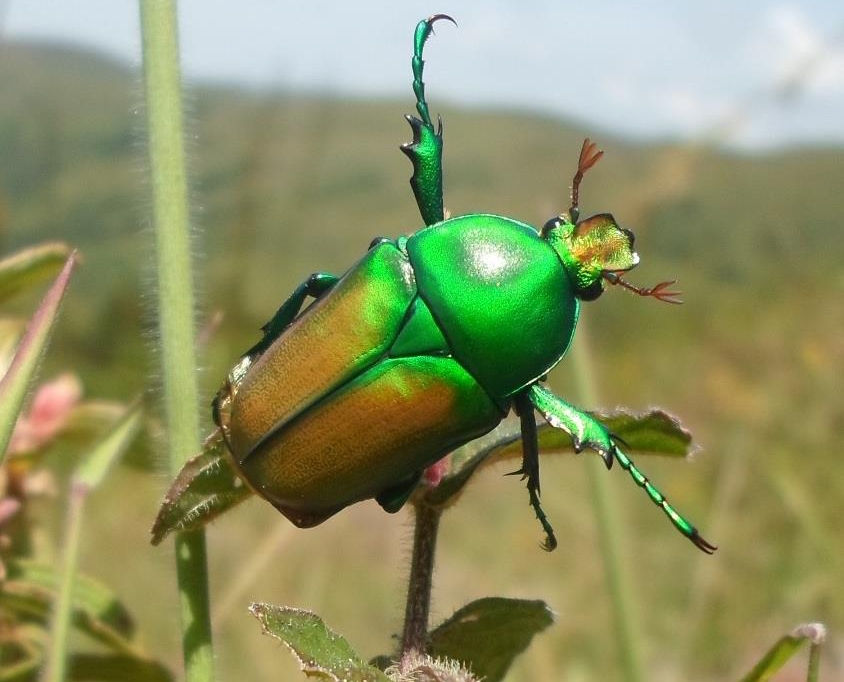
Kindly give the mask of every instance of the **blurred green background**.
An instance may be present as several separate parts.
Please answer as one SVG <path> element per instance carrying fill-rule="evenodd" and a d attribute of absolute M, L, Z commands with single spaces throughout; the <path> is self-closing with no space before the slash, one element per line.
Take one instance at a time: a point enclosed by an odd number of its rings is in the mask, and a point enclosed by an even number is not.
<path fill-rule="evenodd" d="M 608 473 L 624 514 L 626 566 L 631 576 L 649 680 L 734 680 L 779 636 L 807 619 L 824 621 L 830 628 L 823 680 L 844 678 L 844 593 L 841 584 L 844 543 L 839 526 L 844 496 L 840 441 L 844 428 L 844 325 L 841 221 L 844 147 L 823 143 L 755 152 L 725 149 L 731 126 L 713 125 L 690 141 L 634 141 L 596 126 L 529 111 L 441 106 L 431 78 L 428 97 L 446 122 L 445 165 L 446 205 L 453 215 L 478 211 L 501 213 L 538 225 L 567 206 L 568 185 L 584 135 L 597 139 L 607 156 L 585 180 L 580 201 L 586 213 L 608 211 L 636 233 L 642 264 L 629 278 L 642 285 L 678 278 L 686 304 L 666 307 L 613 290 L 585 308 L 578 343 L 588 344 L 596 367 L 602 406 L 663 407 L 683 418 L 700 448 L 690 464 L 639 457 L 639 463 L 720 550 L 710 559 L 681 539 L 622 474 Z M 209 402 L 229 367 L 292 289 L 314 270 L 343 273 L 375 237 L 408 234 L 420 226 L 407 181 L 411 168 L 396 146 L 410 136 L 401 114 L 411 111 L 412 99 L 352 98 L 199 84 L 189 88 L 189 127 L 200 328 L 219 313 L 223 320 L 204 349 L 198 375 Z M 154 342 L 152 236 L 143 144 L 143 114 L 137 70 L 93 53 L 49 44 L 4 43 L 0 60 L 0 242 L 3 251 L 54 238 L 78 246 L 83 256 L 42 374 L 45 379 L 68 368 L 79 373 L 88 396 L 125 399 L 157 388 Z M 367 657 L 389 651 L 400 628 L 410 544 L 408 511 L 389 517 L 372 502 L 354 506 L 314 530 L 296 531 L 269 506 L 253 499 L 209 528 L 215 635 L 220 679 L 296 679 L 296 667 L 284 649 L 264 636 L 245 607 L 258 600 L 313 609 Z M 495 470 L 482 473 L 442 524 L 433 608 L 435 622 L 476 597 L 502 595 L 545 599 L 557 613 L 557 623 L 534 642 L 512 671 L 512 680 L 613 680 L 617 669 L 607 594 L 582 461 L 574 457 L 543 462 L 543 502 L 562 544 L 552 555 L 539 550 L 540 533 L 521 484 Z M 180 658 L 172 551 L 148 545 L 148 530 L 167 482 L 163 457 L 143 466 L 121 467 L 91 500 L 81 568 L 111 585 L 133 610 L 150 651 L 178 668 Z M 48 536 L 58 530 L 61 506 L 45 503 L 36 510 Z M 563 397 L 574 381 L 564 361 L 550 381 Z"/>

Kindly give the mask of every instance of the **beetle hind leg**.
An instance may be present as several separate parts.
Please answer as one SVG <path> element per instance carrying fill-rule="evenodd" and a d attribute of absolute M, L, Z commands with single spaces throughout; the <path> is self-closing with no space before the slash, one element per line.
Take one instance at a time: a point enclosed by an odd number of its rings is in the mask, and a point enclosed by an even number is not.
<path fill-rule="evenodd" d="M 409 498 L 417 486 L 424 472 L 420 471 L 414 473 L 411 477 L 383 491 L 375 497 L 378 504 L 388 513 L 395 513 L 399 511 Z"/>
<path fill-rule="evenodd" d="M 542 526 L 547 537 L 541 546 L 547 551 L 552 551 L 558 546 L 554 531 L 540 503 L 539 458 L 538 436 L 533 406 L 526 392 L 521 394 L 514 399 L 515 409 L 520 418 L 523 453 L 523 460 L 521 469 L 513 474 L 521 474 L 523 479 L 527 481 L 530 503 L 534 510 L 537 518 Z"/>

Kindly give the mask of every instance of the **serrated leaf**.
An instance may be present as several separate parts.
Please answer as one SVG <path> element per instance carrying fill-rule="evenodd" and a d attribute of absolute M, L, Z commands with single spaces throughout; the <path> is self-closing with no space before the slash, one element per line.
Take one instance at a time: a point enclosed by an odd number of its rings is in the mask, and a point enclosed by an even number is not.
<path fill-rule="evenodd" d="M 0 302 L 4 301 L 20 291 L 54 277 L 70 254 L 70 249 L 66 244 L 58 242 L 52 242 L 26 248 L 0 260 Z"/>
<path fill-rule="evenodd" d="M 80 682 L 169 682 L 174 679 L 172 673 L 159 662 L 140 657 L 123 654 L 73 654 L 69 661 L 68 679 Z"/>
<path fill-rule="evenodd" d="M 131 640 L 134 634 L 134 624 L 126 608 L 108 588 L 92 578 L 77 574 L 74 587 L 72 606 L 72 622 L 75 627 L 115 650 L 124 653 L 135 653 L 134 645 Z M 58 590 L 60 578 L 54 567 L 27 560 L 11 560 L 6 563 L 7 577 L 0 587 L 0 605 L 24 618 L 45 625 L 51 613 Z"/>
<path fill-rule="evenodd" d="M 30 321 L 7 371 L 0 382 L 0 457 L 4 457 L 15 424 L 23 406 L 24 399 L 31 382 L 34 378 L 42 355 L 48 343 L 51 330 L 56 319 L 60 304 L 67 289 L 71 273 L 75 263 L 75 256 L 73 252 L 67 260 L 63 269 L 50 288 Z"/>
<path fill-rule="evenodd" d="M 437 487 L 424 489 L 424 502 L 435 507 L 451 504 L 478 467 L 509 459 L 518 459 L 522 457 L 520 426 L 517 420 L 507 420 L 489 434 L 458 449 L 451 456 L 449 470 Z M 676 457 L 686 457 L 691 451 L 691 434 L 685 429 L 677 418 L 660 409 L 653 409 L 644 413 L 636 413 L 626 410 L 591 413 L 604 424 L 628 446 L 629 450 L 642 454 L 652 454 Z M 540 454 L 544 456 L 565 453 L 574 453 L 571 438 L 565 431 L 555 428 L 546 423 L 538 425 Z"/>
<path fill-rule="evenodd" d="M 186 463 L 172 484 L 165 496 L 151 531 L 151 543 L 157 546 L 169 533 L 198 529 L 253 494 L 251 489 L 243 482 L 234 469 L 228 456 L 221 431 L 218 429 L 206 439 L 201 452 Z"/>
<path fill-rule="evenodd" d="M 789 634 L 782 637 L 772 646 L 747 675 L 741 678 L 741 682 L 763 682 L 771 678 L 806 642 L 810 642 L 813 646 L 818 646 L 824 641 L 826 632 L 825 627 L 819 623 L 809 623 L 798 627 Z"/>
<path fill-rule="evenodd" d="M 318 616 L 309 611 L 254 602 L 249 610 L 260 622 L 264 632 L 282 641 L 297 658 L 302 669 L 307 675 L 341 682 L 389 682 L 389 678 L 383 672 L 361 660 L 346 640 L 328 628 Z"/>
<path fill-rule="evenodd" d="M 430 633 L 429 653 L 434 656 L 458 661 L 470 668 L 473 674 L 487 682 L 497 682 L 503 678 L 515 658 L 526 649 L 535 635 L 553 624 L 553 615 L 546 603 L 539 601 L 490 597 L 475 601 L 458 610 L 455 614 Z"/>

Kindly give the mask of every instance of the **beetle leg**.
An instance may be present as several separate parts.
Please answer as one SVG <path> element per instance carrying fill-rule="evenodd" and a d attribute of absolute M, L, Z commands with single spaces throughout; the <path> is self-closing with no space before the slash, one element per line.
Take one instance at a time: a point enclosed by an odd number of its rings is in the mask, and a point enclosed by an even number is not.
<path fill-rule="evenodd" d="M 419 210 L 426 225 L 431 225 L 444 220 L 442 177 L 442 121 L 438 117 L 436 130 L 432 122 L 425 96 L 423 76 L 424 64 L 423 55 L 424 45 L 433 31 L 433 25 L 437 20 L 445 19 L 457 24 L 450 16 L 443 14 L 436 14 L 418 23 L 414 35 L 414 51 L 412 60 L 413 88 L 416 98 L 416 109 L 420 118 L 407 115 L 406 119 L 411 126 L 413 133 L 412 142 L 401 145 L 400 149 L 410 158 L 414 169 L 410 182 Z"/>
<path fill-rule="evenodd" d="M 282 305 L 268 322 L 261 328 L 264 333 L 263 338 L 245 353 L 244 357 L 253 358 L 262 354 L 295 318 L 301 309 L 307 296 L 317 299 L 333 287 L 340 280 L 337 276 L 327 273 L 313 273 L 309 278 L 299 285 L 293 293 Z"/>
<path fill-rule="evenodd" d="M 527 479 L 527 487 L 531 505 L 546 534 L 546 538 L 542 546 L 547 551 L 552 551 L 558 546 L 554 531 L 541 506 L 540 500 L 539 455 L 538 436 L 533 406 L 526 392 L 521 392 L 514 400 L 514 407 L 520 419 L 523 454 L 523 461 L 521 469 L 513 474 L 521 473 L 523 479 Z"/>
<path fill-rule="evenodd" d="M 604 425 L 592 416 L 577 409 L 538 384 L 534 384 L 528 390 L 529 401 L 544 417 L 552 426 L 563 429 L 570 434 L 576 451 L 588 448 L 595 450 L 602 456 L 609 467 L 614 459 L 630 475 L 634 482 L 646 492 L 653 503 L 659 507 L 677 529 L 702 551 L 710 554 L 714 552 L 716 547 L 701 537 L 696 528 L 673 507 L 665 497 L 635 465 L 629 457 L 615 445 L 612 435 Z"/>

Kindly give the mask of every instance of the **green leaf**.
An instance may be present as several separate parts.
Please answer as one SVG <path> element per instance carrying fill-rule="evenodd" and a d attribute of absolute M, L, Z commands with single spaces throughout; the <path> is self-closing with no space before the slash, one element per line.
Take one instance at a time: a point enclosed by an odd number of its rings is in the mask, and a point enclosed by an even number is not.
<path fill-rule="evenodd" d="M 11 622 L 5 624 L 3 640 L 0 650 L 0 682 L 34 682 L 42 665 L 47 635 L 44 629 L 36 625 Z"/>
<path fill-rule="evenodd" d="M 30 321 L 9 368 L 0 382 L 0 457 L 4 457 L 14 426 L 21 411 L 28 388 L 35 375 L 42 355 L 45 350 L 75 263 L 75 256 L 73 252 L 68 258 L 63 269 L 47 293 Z"/>
<path fill-rule="evenodd" d="M 452 504 L 471 476 L 479 467 L 507 459 L 518 459 L 522 457 L 520 426 L 517 420 L 505 420 L 501 425 L 490 433 L 456 450 L 451 456 L 449 471 L 437 487 L 424 489 L 424 503 L 436 506 Z M 626 410 L 618 410 L 606 413 L 596 412 L 591 413 L 628 445 L 630 451 L 676 457 L 685 457 L 691 452 L 691 436 L 677 418 L 660 409 L 653 409 L 644 413 L 636 413 Z M 540 453 L 544 455 L 573 453 L 571 437 L 564 431 L 553 427 L 546 423 L 538 426 Z"/>
<path fill-rule="evenodd" d="M 100 439 L 106 433 L 126 414 L 127 405 L 121 402 L 95 399 L 82 401 L 73 408 L 64 427 L 54 442 L 64 444 L 77 448 L 86 446 L 96 439 Z M 122 457 L 121 464 L 158 472 L 160 463 L 151 451 L 151 444 L 161 442 L 164 437 L 160 422 L 154 415 L 146 414 L 142 426 L 144 433 L 143 437 L 135 438 L 129 449 Z"/>
<path fill-rule="evenodd" d="M 816 652 L 825 639 L 826 633 L 825 626 L 819 623 L 809 623 L 797 627 L 791 633 L 780 638 L 766 653 L 747 675 L 741 678 L 741 682 L 763 682 L 771 678 L 807 641 L 811 643 L 813 655 L 810 660 L 810 682 L 817 679 L 817 667 L 812 671 L 811 660 L 817 660 Z"/>
<path fill-rule="evenodd" d="M 217 429 L 204 443 L 202 451 L 186 463 L 166 494 L 151 531 L 153 545 L 157 545 L 171 532 L 192 530 L 201 528 L 215 518 L 251 495 L 252 491 L 241 479 L 232 466 L 221 431 Z"/>
<path fill-rule="evenodd" d="M 174 679 L 172 673 L 165 667 L 161 663 L 141 657 L 122 654 L 75 654 L 70 657 L 68 679 L 83 682 L 169 682 Z"/>
<path fill-rule="evenodd" d="M 111 430 L 97 445 L 94 449 L 80 464 L 74 473 L 74 481 L 90 491 L 98 487 L 110 467 L 132 443 L 142 425 L 143 409 L 138 402 L 134 407 L 128 407 L 119 422 L 115 424 Z"/>
<path fill-rule="evenodd" d="M 172 673 L 160 663 L 139 655 L 133 655 L 122 653 L 79 653 L 70 655 L 67 679 L 80 681 L 129 682 L 169 682 L 174 679 Z M 45 648 L 48 644 L 46 631 L 37 626 L 16 624 L 6 631 L 2 650 L 3 656 L 0 660 L 0 682 L 36 682 L 43 664 Z"/>
<path fill-rule="evenodd" d="M 70 254 L 70 249 L 66 244 L 58 242 L 52 242 L 32 247 L 26 248 L 0 260 L 0 302 L 4 301 L 20 291 L 54 277 Z"/>
<path fill-rule="evenodd" d="M 496 682 L 502 679 L 516 657 L 527 648 L 534 636 L 552 624 L 554 616 L 545 602 L 491 597 L 475 601 L 463 607 L 430 634 L 429 653 L 433 656 L 459 661 L 471 669 L 472 673 L 486 682 Z"/>
<path fill-rule="evenodd" d="M 318 616 L 308 611 L 262 603 L 253 603 L 249 610 L 260 622 L 264 632 L 282 641 L 297 658 L 302 669 L 307 675 L 341 682 L 389 682 L 389 678 L 383 672 L 361 660 L 346 640 L 328 628 Z"/>
<path fill-rule="evenodd" d="M 72 606 L 72 622 L 75 627 L 115 650 L 124 653 L 135 653 L 135 648 L 132 640 L 134 633 L 134 624 L 126 608 L 109 589 L 94 579 L 77 574 L 74 588 Z M 27 560 L 11 560 L 6 563 L 7 577 L 0 589 L 0 606 L 24 618 L 46 625 L 57 594 L 60 577 L 54 567 Z"/>
<path fill-rule="evenodd" d="M 5 374 L 11 362 L 20 338 L 25 328 L 25 320 L 13 318 L 0 318 L 0 375 Z"/>

